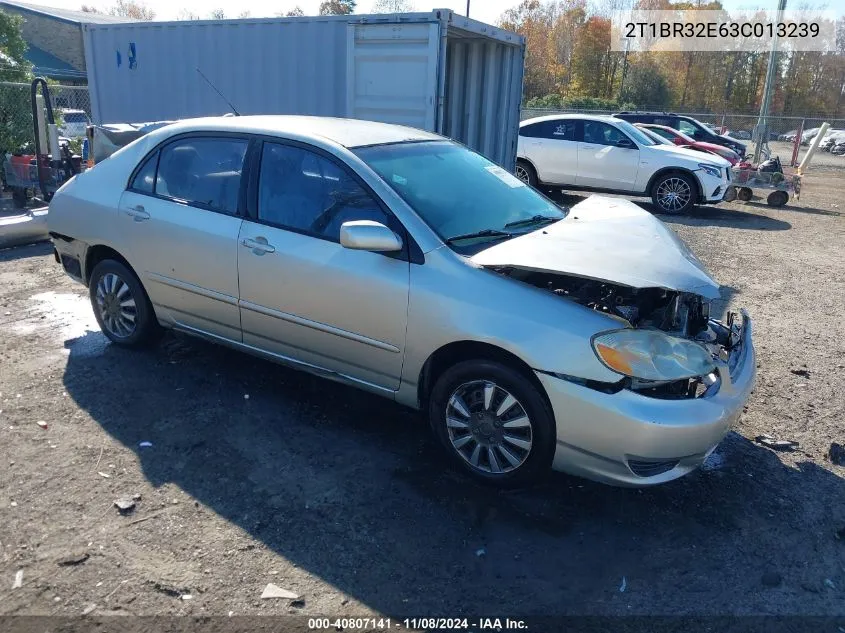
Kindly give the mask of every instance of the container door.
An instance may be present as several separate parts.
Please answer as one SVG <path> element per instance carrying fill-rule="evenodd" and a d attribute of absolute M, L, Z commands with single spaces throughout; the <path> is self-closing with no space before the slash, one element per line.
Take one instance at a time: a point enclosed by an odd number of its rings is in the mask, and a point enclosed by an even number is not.
<path fill-rule="evenodd" d="M 347 117 L 399 124 L 431 131 L 436 131 L 436 125 L 440 23 L 415 23 L 411 24 L 349 24 L 347 32 Z"/>

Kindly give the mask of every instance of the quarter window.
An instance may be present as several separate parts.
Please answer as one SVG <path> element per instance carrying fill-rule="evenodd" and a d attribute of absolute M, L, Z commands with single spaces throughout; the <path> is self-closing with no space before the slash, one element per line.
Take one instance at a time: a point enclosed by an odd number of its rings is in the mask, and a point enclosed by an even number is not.
<path fill-rule="evenodd" d="M 387 215 L 368 192 L 344 169 L 334 162 L 315 153 L 298 147 L 266 142 L 263 147 L 259 180 L 258 218 L 269 223 L 339 242 L 340 227 L 344 222 L 356 220 L 373 220 L 387 225 L 389 221 Z"/>
<path fill-rule="evenodd" d="M 156 170 L 158 161 L 159 152 L 157 151 L 148 157 L 137 173 L 131 184 L 131 189 L 140 193 L 153 194 L 154 190 Z"/>
<path fill-rule="evenodd" d="M 155 185 L 155 194 L 184 201 L 229 214 L 236 214 L 238 207 L 238 199 L 243 165 L 248 143 L 245 139 L 225 138 L 203 138 L 185 138 L 162 148 Z"/>

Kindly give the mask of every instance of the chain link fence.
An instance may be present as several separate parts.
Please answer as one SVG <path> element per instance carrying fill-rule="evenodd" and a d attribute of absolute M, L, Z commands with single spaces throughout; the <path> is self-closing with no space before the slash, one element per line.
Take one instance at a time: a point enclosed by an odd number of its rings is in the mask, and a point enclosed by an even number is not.
<path fill-rule="evenodd" d="M 0 150 L 3 154 L 16 153 L 34 153 L 34 129 L 32 117 L 31 88 L 30 83 L 0 82 Z M 55 84 L 49 86 L 51 105 L 61 135 L 70 138 L 79 138 L 85 136 L 85 128 L 91 121 L 91 105 L 87 86 L 76 86 Z"/>

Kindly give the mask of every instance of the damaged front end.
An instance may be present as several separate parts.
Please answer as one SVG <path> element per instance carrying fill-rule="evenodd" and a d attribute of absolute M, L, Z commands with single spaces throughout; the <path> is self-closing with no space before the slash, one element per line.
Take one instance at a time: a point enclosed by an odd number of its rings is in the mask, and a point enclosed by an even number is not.
<path fill-rule="evenodd" d="M 694 399 L 714 394 L 720 389 L 720 376 L 716 368 L 716 361 L 726 363 L 732 372 L 731 359 L 739 356 L 731 352 L 738 346 L 741 336 L 741 326 L 734 323 L 734 315 L 729 312 L 727 324 L 710 318 L 710 300 L 698 294 L 655 287 L 637 288 L 609 282 L 560 273 L 529 270 L 511 266 L 489 266 L 495 272 L 548 291 L 562 298 L 611 316 L 620 321 L 620 328 L 659 331 L 686 344 L 695 343 L 695 350 L 704 349 L 710 362 L 701 362 L 702 371 L 682 378 L 665 380 L 631 375 L 627 375 L 616 383 L 599 383 L 568 376 L 559 377 L 608 393 L 628 389 L 649 397 L 663 399 Z M 597 349 L 598 357 L 612 369 L 622 374 L 634 374 L 621 359 L 622 370 L 604 360 Z"/>

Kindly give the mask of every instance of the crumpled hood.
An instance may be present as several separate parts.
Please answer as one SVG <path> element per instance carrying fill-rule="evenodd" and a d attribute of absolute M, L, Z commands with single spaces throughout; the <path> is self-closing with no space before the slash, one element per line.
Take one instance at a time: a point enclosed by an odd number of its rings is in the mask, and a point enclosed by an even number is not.
<path fill-rule="evenodd" d="M 709 299 L 719 298 L 719 284 L 707 273 L 702 264 L 674 232 L 651 214 L 628 200 L 594 195 L 572 207 L 566 218 L 546 227 L 492 246 L 474 255 L 471 261 L 482 266 L 506 266 L 535 271 L 566 274 L 639 288 L 658 287 L 676 291 L 694 293 Z"/>

